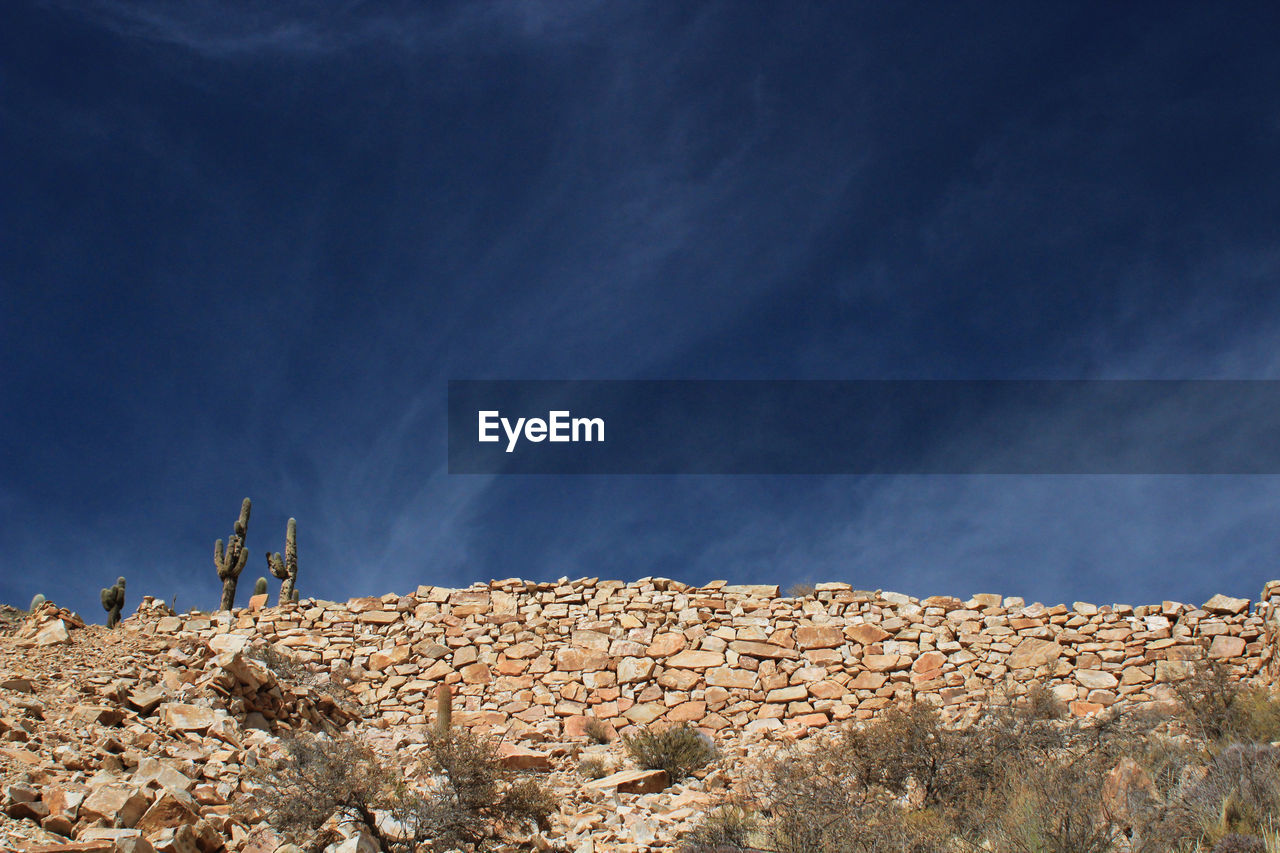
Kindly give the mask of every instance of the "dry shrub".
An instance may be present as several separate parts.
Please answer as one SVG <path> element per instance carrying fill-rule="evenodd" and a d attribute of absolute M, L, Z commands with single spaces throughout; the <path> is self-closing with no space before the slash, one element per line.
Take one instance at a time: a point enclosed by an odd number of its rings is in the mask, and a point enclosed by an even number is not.
<path fill-rule="evenodd" d="M 1002 780 L 999 799 L 1004 804 L 992 816 L 992 836 L 996 849 L 1010 853 L 1107 853 L 1120 847 L 1126 839 L 1125 826 L 1103 807 L 1102 794 L 1107 774 L 1113 765 L 1112 757 L 1102 752 L 1085 751 L 1079 754 L 1066 753 L 1043 762 L 1025 762 Z"/>
<path fill-rule="evenodd" d="M 585 758 L 580 761 L 578 769 L 580 774 L 585 778 L 593 780 L 603 778 L 611 773 L 609 762 L 602 758 L 595 756 L 591 756 Z"/>
<path fill-rule="evenodd" d="M 555 800 L 535 779 L 503 768 L 492 743 L 463 730 L 455 730 L 428 740 L 420 768 L 430 776 L 426 785 L 410 785 L 397 767 L 350 734 L 333 738 L 299 735 L 284 738 L 285 756 L 259 765 L 252 775 L 260 787 L 255 799 L 274 827 L 299 842 L 315 836 L 335 813 L 340 821 L 356 824 L 375 837 L 385 853 L 415 853 L 420 850 L 447 850 L 466 845 L 479 849 L 495 837 L 533 825 L 546 828 L 548 816 L 556 810 Z"/>
<path fill-rule="evenodd" d="M 806 582 L 798 582 L 790 586 L 787 591 L 787 596 L 798 598 L 804 598 L 812 596 L 816 593 L 816 588 L 814 584 Z"/>
<path fill-rule="evenodd" d="M 1262 837 L 1237 834 L 1230 834 L 1223 837 L 1212 849 L 1212 853 L 1267 853 L 1267 846 Z"/>
<path fill-rule="evenodd" d="M 1269 742 L 1280 738 L 1280 704 L 1265 688 L 1247 686 L 1222 660 L 1201 661 L 1185 679 L 1173 685 L 1183 710 L 1183 717 L 1189 728 L 1199 737 L 1208 742 L 1240 741 L 1247 742 Z"/>
<path fill-rule="evenodd" d="M 349 665 L 343 661 L 336 662 L 328 672 L 321 667 L 301 660 L 280 650 L 274 643 L 263 643 L 252 648 L 250 655 L 260 661 L 283 683 L 328 693 L 335 702 L 358 713 L 362 711 L 362 704 L 351 688 L 355 681 Z"/>
<path fill-rule="evenodd" d="M 642 769 L 665 770 L 673 782 L 682 779 L 713 761 L 717 754 L 713 743 L 698 730 L 687 725 L 679 725 L 655 732 L 644 730 L 634 735 L 624 736 L 623 741 L 628 754 Z"/>
<path fill-rule="evenodd" d="M 593 717 L 586 722 L 583 728 L 584 734 L 590 739 L 598 744 L 607 744 L 611 742 L 613 738 L 613 733 L 609 725 L 598 719 Z"/>
<path fill-rule="evenodd" d="M 752 845 L 757 839 L 759 821 L 751 812 L 737 805 L 730 804 L 718 807 L 706 815 L 702 823 L 692 834 L 683 848 L 686 853 L 737 853 L 756 849 Z"/>
<path fill-rule="evenodd" d="M 1088 721 L 1060 719 L 1064 708 L 1051 693 L 1036 688 L 1022 696 L 993 703 L 975 723 L 964 727 L 945 724 L 938 710 L 922 703 L 888 710 L 873 722 L 821 741 L 785 747 L 747 775 L 747 788 L 738 804 L 758 815 L 757 846 L 780 853 L 929 853 L 978 848 L 1010 853 L 1101 853 L 1117 848 L 1123 831 L 1102 809 L 1102 785 L 1121 755 L 1134 749 L 1143 730 L 1136 722 L 1112 714 Z M 714 850 L 714 836 L 694 836 L 704 851 Z"/>
<path fill-rule="evenodd" d="M 1280 749 L 1268 745 L 1235 743 L 1225 746 L 1204 765 L 1189 765 L 1182 773 L 1177 783 L 1164 793 L 1164 803 L 1154 810 L 1141 831 L 1142 851 L 1156 851 L 1200 844 L 1206 848 L 1233 834 L 1264 836 L 1280 818 Z"/>

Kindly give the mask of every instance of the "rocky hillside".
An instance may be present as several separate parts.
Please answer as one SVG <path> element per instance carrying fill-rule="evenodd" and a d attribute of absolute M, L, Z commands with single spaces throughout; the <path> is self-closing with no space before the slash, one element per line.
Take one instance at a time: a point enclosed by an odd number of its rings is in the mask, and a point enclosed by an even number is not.
<path fill-rule="evenodd" d="M 443 683 L 455 697 L 454 725 L 497 738 L 506 765 L 535 772 L 556 792 L 560 808 L 550 828 L 525 841 L 535 849 L 638 851 L 668 849 L 734 781 L 748 754 L 868 717 L 897 702 L 914 699 L 942 706 L 950 719 L 963 719 L 995 691 L 1016 695 L 1033 682 L 1046 685 L 1080 717 L 1118 703 L 1158 705 L 1172 701 L 1171 686 L 1200 658 L 1220 659 L 1242 679 L 1269 675 L 1273 664 L 1272 596 L 1280 587 L 1269 583 L 1259 604 L 1218 595 L 1200 607 L 1181 604 L 1048 607 L 993 595 L 922 600 L 824 583 L 802 598 L 780 596 L 777 587 L 712 584 L 697 589 L 663 578 L 627 584 L 585 579 L 540 585 L 511 579 L 465 590 L 422 587 L 411 595 L 266 607 L 265 596 L 232 613 L 176 615 L 149 599 L 114 630 L 83 624 L 77 616 L 48 603 L 29 616 L 10 610 L 0 620 L 0 775 L 4 786 L 0 843 L 22 850 L 211 853 L 221 850 L 271 853 L 284 842 L 261 819 L 246 772 L 279 750 L 279 735 L 294 731 L 357 732 L 388 755 L 414 755 L 434 717 L 434 692 Z M 590 725 L 607 734 L 689 722 L 715 739 L 721 759 L 679 784 L 627 765 L 619 743 L 597 744 L 585 734 Z M 591 781 L 578 770 L 584 758 L 616 772 Z M 331 848 L 354 853 L 368 841 L 356 836 Z"/>

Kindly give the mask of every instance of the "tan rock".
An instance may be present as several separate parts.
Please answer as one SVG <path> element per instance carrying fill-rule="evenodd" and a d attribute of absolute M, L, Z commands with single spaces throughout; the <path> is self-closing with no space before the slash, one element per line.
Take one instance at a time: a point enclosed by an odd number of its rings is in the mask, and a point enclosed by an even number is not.
<path fill-rule="evenodd" d="M 934 651 L 922 654 L 916 658 L 911 667 L 912 671 L 918 673 L 927 672 L 941 668 L 946 662 L 946 656 L 940 652 Z"/>
<path fill-rule="evenodd" d="M 508 769 L 527 771 L 549 771 L 553 769 L 550 757 L 547 753 L 525 747 L 521 745 L 504 742 L 498 746 L 498 754 L 501 764 Z"/>
<path fill-rule="evenodd" d="M 664 658 L 682 651 L 686 647 L 687 641 L 683 634 L 677 633 L 666 633 L 656 635 L 648 646 L 646 653 L 649 657 Z"/>
<path fill-rule="evenodd" d="M 1017 646 L 1007 660 L 1007 666 L 1011 669 L 1018 669 L 1038 667 L 1046 665 L 1055 661 L 1061 656 L 1062 648 L 1057 642 L 1034 638 L 1025 638 Z"/>
<path fill-rule="evenodd" d="M 839 626 L 831 625 L 814 626 L 810 625 L 803 625 L 796 629 L 795 636 L 796 644 L 801 650 L 836 648 L 845 644 L 846 640 L 843 630 Z"/>
<path fill-rule="evenodd" d="M 758 676 L 756 672 L 728 667 L 709 668 L 705 674 L 705 680 L 708 685 L 724 688 L 751 689 L 756 688 L 758 681 Z"/>
<path fill-rule="evenodd" d="M 1224 635 L 1215 636 L 1210 646 L 1208 653 L 1210 659 L 1220 660 L 1238 657 L 1244 654 L 1246 643 L 1243 638 Z"/>
<path fill-rule="evenodd" d="M 890 633 L 877 626 L 869 624 L 859 624 L 844 629 L 845 636 L 853 642 L 863 645 L 872 645 L 890 637 Z"/>
<path fill-rule="evenodd" d="M 1246 612 L 1251 604 L 1248 599 L 1229 597 L 1218 593 L 1203 605 L 1202 609 L 1210 613 L 1225 615 L 1234 615 Z"/>
<path fill-rule="evenodd" d="M 66 625 L 61 619 L 55 619 L 41 627 L 35 638 L 35 644 L 42 647 L 60 644 L 70 643 L 70 635 Z"/>
<path fill-rule="evenodd" d="M 183 703 L 170 703 L 159 706 L 161 717 L 168 726 L 179 731 L 205 732 L 213 725 L 217 718 L 216 714 L 209 708 Z"/>
<path fill-rule="evenodd" d="M 592 790 L 605 790 L 614 789 L 621 793 L 640 794 L 653 793 L 664 790 L 670 783 L 670 779 L 665 770 L 647 770 L 640 769 L 620 771 L 587 783 L 582 787 Z"/>
<path fill-rule="evenodd" d="M 90 793 L 79 807 L 79 818 L 88 821 L 102 821 L 110 826 L 133 827 L 146 811 L 149 805 L 149 799 L 143 792 L 133 785 L 121 783 L 111 783 L 98 788 Z"/>
<path fill-rule="evenodd" d="M 634 723 L 641 726 L 646 726 L 664 715 L 668 709 L 664 704 L 657 702 L 649 702 L 635 705 L 623 712 L 622 716 Z"/>
<path fill-rule="evenodd" d="M 667 659 L 665 665 L 669 667 L 685 669 L 703 669 L 725 665 L 725 658 L 723 653 L 698 650 L 685 650 Z"/>
<path fill-rule="evenodd" d="M 1090 669 L 1080 669 L 1075 671 L 1074 676 L 1079 683 L 1090 689 L 1110 689 L 1116 687 L 1119 681 L 1115 675 L 1109 672 Z"/>
<path fill-rule="evenodd" d="M 642 681 L 649 679 L 656 665 L 654 660 L 647 658 L 639 658 L 629 657 L 621 660 L 618 665 L 617 674 L 617 680 L 619 684 L 627 684 Z"/>
<path fill-rule="evenodd" d="M 799 658 L 799 654 L 796 650 L 783 647 L 772 643 L 749 641 L 735 641 L 729 644 L 730 649 L 740 654 L 758 658 L 771 659 L 786 659 L 791 660 Z"/>
<path fill-rule="evenodd" d="M 765 701 L 769 703 L 778 704 L 783 704 L 798 701 L 803 701 L 808 698 L 808 688 L 804 685 L 794 685 L 769 691 L 766 697 Z"/>
<path fill-rule="evenodd" d="M 875 672 L 885 672 L 907 667 L 911 660 L 905 656 L 893 654 L 867 654 L 862 656 L 861 663 L 866 669 Z"/>
<path fill-rule="evenodd" d="M 389 667 L 403 663 L 409 659 L 411 648 L 408 644 L 400 644 L 388 649 L 380 650 L 370 655 L 367 666 L 370 670 L 381 671 Z"/>
<path fill-rule="evenodd" d="M 488 666 L 483 663 L 475 663 L 462 668 L 461 673 L 463 682 L 467 684 L 486 684 L 490 682 L 490 672 Z"/>
<path fill-rule="evenodd" d="M 149 836 L 163 829 L 171 829 L 179 826 L 193 824 L 200 818 L 200 809 L 198 804 L 188 795 L 183 792 L 165 789 L 137 822 L 135 827 Z"/>

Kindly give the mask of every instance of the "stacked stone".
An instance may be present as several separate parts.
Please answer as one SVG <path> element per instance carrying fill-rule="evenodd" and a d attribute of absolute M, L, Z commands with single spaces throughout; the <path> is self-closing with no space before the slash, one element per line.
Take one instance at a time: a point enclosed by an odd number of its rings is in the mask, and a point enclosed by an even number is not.
<path fill-rule="evenodd" d="M 591 579 L 534 584 L 512 578 L 462 590 L 423 586 L 411 595 L 289 605 L 192 618 L 166 617 L 143 629 L 213 640 L 219 634 L 265 638 L 304 660 L 350 666 L 357 696 L 384 726 L 428 723 L 436 685 L 452 686 L 457 724 L 553 739 L 577 736 L 593 717 L 619 730 L 658 723 L 690 723 L 711 731 L 753 732 L 784 728 L 802 730 L 870 716 L 896 702 L 912 699 L 934 702 L 958 717 L 1000 690 L 1018 695 L 1034 682 L 1045 684 L 1082 716 L 1117 703 L 1171 702 L 1170 683 L 1187 675 L 1189 662 L 1207 658 L 1226 661 L 1242 676 L 1260 675 L 1274 641 L 1263 614 L 1251 614 L 1249 600 L 1216 596 L 1200 608 L 1174 602 L 1142 606 L 1046 605 L 984 593 L 965 600 L 939 595 L 921 600 L 894 593 L 858 591 L 843 583 L 819 584 L 811 597 L 782 597 L 777 586 L 712 583 L 697 588 L 659 577 L 629 583 Z"/>

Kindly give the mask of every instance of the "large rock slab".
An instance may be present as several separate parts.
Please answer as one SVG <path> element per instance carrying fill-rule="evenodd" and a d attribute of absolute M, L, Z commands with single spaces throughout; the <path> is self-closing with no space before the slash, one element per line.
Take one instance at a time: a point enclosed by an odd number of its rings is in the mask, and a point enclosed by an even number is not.
<path fill-rule="evenodd" d="M 1020 669 L 1044 666 L 1057 660 L 1062 655 L 1062 647 L 1055 641 L 1032 638 L 1025 638 L 1014 650 L 1007 660 L 1007 666 L 1011 669 Z"/>

